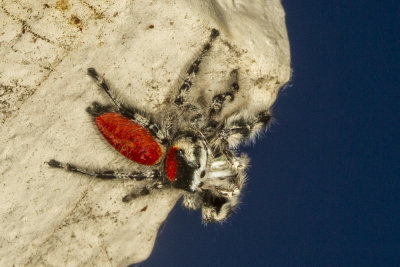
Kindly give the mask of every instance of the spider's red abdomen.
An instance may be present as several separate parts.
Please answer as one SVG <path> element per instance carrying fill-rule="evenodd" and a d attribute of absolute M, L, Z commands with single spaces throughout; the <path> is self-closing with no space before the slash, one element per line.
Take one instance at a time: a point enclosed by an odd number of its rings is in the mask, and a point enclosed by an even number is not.
<path fill-rule="evenodd" d="M 104 137 L 116 150 L 129 159 L 138 163 L 145 165 L 154 165 L 162 158 L 162 150 L 159 144 L 147 129 L 127 118 L 117 113 L 105 113 L 95 118 L 95 122 L 97 127 Z"/>

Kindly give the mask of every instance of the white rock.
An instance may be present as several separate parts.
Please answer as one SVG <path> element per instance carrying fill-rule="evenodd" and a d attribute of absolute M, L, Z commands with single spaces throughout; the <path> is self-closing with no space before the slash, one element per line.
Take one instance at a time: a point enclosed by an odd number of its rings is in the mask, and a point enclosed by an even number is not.
<path fill-rule="evenodd" d="M 242 112 L 249 114 L 270 107 L 275 101 L 278 91 L 290 78 L 290 55 L 283 10 L 279 0 L 220 0 L 110 1 L 90 1 L 66 0 L 52 1 L 2 0 L 0 11 L 0 111 L 0 266 L 46 265 L 57 266 L 105 265 L 124 266 L 144 260 L 150 255 L 159 227 L 181 195 L 179 191 L 165 190 L 126 204 L 120 199 L 138 183 L 130 181 L 102 181 L 48 167 L 44 162 L 52 158 L 87 166 L 117 169 L 135 169 L 135 164 L 124 158 L 107 144 L 97 132 L 85 109 L 92 101 L 107 102 L 107 98 L 86 75 L 86 68 L 93 67 L 104 74 L 110 85 L 124 101 L 155 114 L 161 104 L 166 102 L 171 92 L 179 86 L 186 69 L 208 38 L 211 28 L 219 28 L 221 35 L 202 64 L 195 87 L 209 99 L 219 90 L 224 90 L 231 69 L 239 68 L 241 92 L 235 101 L 225 112 Z"/>

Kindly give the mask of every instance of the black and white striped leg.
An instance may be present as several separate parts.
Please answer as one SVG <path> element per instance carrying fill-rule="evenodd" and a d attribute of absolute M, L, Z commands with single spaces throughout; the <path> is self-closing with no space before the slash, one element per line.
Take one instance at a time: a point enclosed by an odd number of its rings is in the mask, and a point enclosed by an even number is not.
<path fill-rule="evenodd" d="M 165 135 L 160 131 L 160 127 L 155 123 L 151 116 L 140 110 L 125 106 L 121 103 L 118 100 L 112 93 L 104 78 L 98 74 L 94 68 L 88 68 L 88 75 L 92 77 L 96 82 L 100 88 L 104 90 L 113 102 L 118 109 L 118 112 L 124 116 L 134 121 L 150 131 L 152 135 L 158 138 L 161 143 L 166 143 L 167 141 Z M 104 113 L 112 111 L 112 106 L 109 105 L 105 106 L 102 105 L 97 102 L 93 102 L 91 107 L 87 107 L 87 112 L 91 114 L 94 118 Z"/>
<path fill-rule="evenodd" d="M 222 140 L 226 142 L 228 147 L 234 147 L 243 142 L 255 136 L 259 132 L 263 129 L 266 128 L 272 119 L 272 114 L 268 109 L 257 114 L 254 119 L 245 121 L 243 118 L 235 120 L 230 121 L 228 120 L 224 126 L 219 132 L 219 136 Z"/>
<path fill-rule="evenodd" d="M 109 105 L 103 105 L 95 101 L 96 102 L 92 102 L 92 105 L 88 107 L 87 107 L 86 111 L 92 116 L 95 118 L 105 113 L 112 112 L 113 110 L 113 106 Z"/>
<path fill-rule="evenodd" d="M 94 68 L 88 68 L 87 72 L 89 77 L 90 75 L 100 88 L 104 90 L 113 102 L 116 107 L 117 107 L 119 112 L 123 115 L 128 118 L 134 119 L 135 121 L 135 116 L 138 116 L 138 111 L 124 106 L 121 102 L 120 103 L 116 97 L 117 96 L 114 96 L 105 80 L 102 76 L 100 76 Z M 149 120 L 145 118 L 138 118 L 143 121 L 147 121 Z M 96 102 L 94 102 L 93 105 L 94 107 L 96 104 Z M 101 106 L 98 103 L 97 103 L 97 106 Z M 139 116 L 142 117 L 144 116 Z"/>
<path fill-rule="evenodd" d="M 132 171 L 134 172 L 123 172 L 111 170 L 93 170 L 85 168 L 79 167 L 75 165 L 68 163 L 63 163 L 53 159 L 46 163 L 52 167 L 65 169 L 66 171 L 75 172 L 91 176 L 102 179 L 131 179 L 139 181 L 143 180 L 148 178 L 156 180 L 160 180 L 161 178 L 160 172 L 158 170 L 154 170 L 146 172 Z"/>
<path fill-rule="evenodd" d="M 210 108 L 209 115 L 210 119 L 214 116 L 219 114 L 222 110 L 224 106 L 224 104 L 229 103 L 233 101 L 237 92 L 239 91 L 238 76 L 238 70 L 236 69 L 231 72 L 230 77 L 231 75 L 231 82 L 230 86 L 228 90 L 222 93 L 215 95 L 212 100 L 212 104 Z"/>
<path fill-rule="evenodd" d="M 183 83 L 179 89 L 176 97 L 174 101 L 175 105 L 182 106 L 185 102 L 185 95 L 189 90 L 192 85 L 193 80 L 199 70 L 199 66 L 203 58 L 210 49 L 213 41 L 219 36 L 219 31 L 215 29 L 212 29 L 209 40 L 209 42 L 204 45 L 202 50 L 200 54 L 193 63 L 192 63 L 187 72 L 187 75 Z"/>
<path fill-rule="evenodd" d="M 229 89 L 226 91 L 216 95 L 213 97 L 211 105 L 208 112 L 208 117 L 207 124 L 204 125 L 202 129 L 206 136 L 213 137 L 220 131 L 220 129 L 224 127 L 224 122 L 222 122 L 217 118 L 223 109 L 226 104 L 234 101 L 236 95 L 239 90 L 238 77 L 238 69 L 234 69 L 236 70 L 232 70 L 230 76 L 231 76 Z"/>
<path fill-rule="evenodd" d="M 99 87 L 103 89 L 107 94 L 116 106 L 120 109 L 125 109 L 125 108 L 117 99 L 112 93 L 104 78 L 98 74 L 96 70 L 93 68 L 88 68 L 87 71 L 88 75 L 92 77 Z"/>
<path fill-rule="evenodd" d="M 122 198 L 122 201 L 126 203 L 127 203 L 139 197 L 148 195 L 154 190 L 163 189 L 168 183 L 167 181 L 163 182 L 161 181 L 157 181 L 153 183 L 146 186 L 139 191 L 133 191 Z"/>

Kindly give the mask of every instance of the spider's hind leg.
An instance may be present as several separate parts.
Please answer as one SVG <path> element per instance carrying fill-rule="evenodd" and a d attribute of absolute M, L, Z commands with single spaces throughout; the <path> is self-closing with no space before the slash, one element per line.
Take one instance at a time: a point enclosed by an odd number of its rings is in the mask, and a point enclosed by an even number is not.
<path fill-rule="evenodd" d="M 99 87 L 103 89 L 111 99 L 113 102 L 119 109 L 124 108 L 123 106 L 112 93 L 108 85 L 103 77 L 99 75 L 95 69 L 93 68 L 88 68 L 87 70 L 87 74 L 92 77 Z"/>
<path fill-rule="evenodd" d="M 91 106 L 87 107 L 86 111 L 92 116 L 95 118 L 105 113 L 111 112 L 113 111 L 113 107 L 110 105 L 103 105 L 95 101 L 96 102 L 93 102 Z"/>
<path fill-rule="evenodd" d="M 152 135 L 158 138 L 158 139 L 162 144 L 167 142 L 165 134 L 160 130 L 160 128 L 151 115 L 147 113 L 136 108 L 126 106 L 121 103 L 112 92 L 106 82 L 104 78 L 98 74 L 94 68 L 88 68 L 88 75 L 92 77 L 96 82 L 98 86 L 104 90 L 113 102 L 117 108 L 110 105 L 103 105 L 97 102 L 93 102 L 91 106 L 86 109 L 88 113 L 92 115 L 95 118 L 105 113 L 117 111 L 127 118 L 131 119 L 142 126 L 150 131 Z"/>
<path fill-rule="evenodd" d="M 139 181 L 144 179 L 149 178 L 156 180 L 160 180 L 161 178 L 160 172 L 158 170 L 154 170 L 146 172 L 132 171 L 134 172 L 125 172 L 110 170 L 94 170 L 87 168 L 83 168 L 69 163 L 65 163 L 52 159 L 46 163 L 51 167 L 65 169 L 66 171 L 79 173 L 98 178 L 103 179 L 130 179 Z"/>
<path fill-rule="evenodd" d="M 152 190 L 158 189 L 162 189 L 169 182 L 163 180 L 159 170 L 157 169 L 145 172 L 136 171 L 130 172 L 125 172 L 110 170 L 93 170 L 86 168 L 79 167 L 75 165 L 68 163 L 63 163 L 53 159 L 46 163 L 51 167 L 64 169 L 70 172 L 75 172 L 102 179 L 106 180 L 113 179 L 130 179 L 138 181 L 141 181 L 145 179 L 150 179 L 149 184 L 144 187 L 138 192 L 132 192 L 124 197 L 123 196 L 122 202 L 128 202 L 138 197 L 150 194 Z"/>
<path fill-rule="evenodd" d="M 134 117 L 137 112 L 137 111 L 127 107 L 122 104 L 112 92 L 109 87 L 104 78 L 98 74 L 96 70 L 93 68 L 88 68 L 87 71 L 88 75 L 92 77 L 99 87 L 104 90 L 118 109 L 120 113 L 129 118 L 130 118 Z M 101 105 L 94 101 L 93 106 L 98 109 L 100 109 L 96 107 L 101 107 Z M 110 109 L 112 108 L 108 106 L 104 106 Z M 87 111 L 91 113 L 89 110 Z"/>

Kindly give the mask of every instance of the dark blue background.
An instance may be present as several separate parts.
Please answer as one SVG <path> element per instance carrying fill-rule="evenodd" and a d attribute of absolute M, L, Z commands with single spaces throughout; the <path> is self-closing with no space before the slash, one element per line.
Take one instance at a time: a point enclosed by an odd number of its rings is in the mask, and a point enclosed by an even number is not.
<path fill-rule="evenodd" d="M 277 123 L 254 147 L 243 148 L 252 157 L 252 167 L 249 172 L 250 178 L 240 210 L 224 225 L 201 225 L 200 213 L 186 211 L 178 205 L 173 211 L 159 233 L 152 256 L 139 266 L 370 266 L 400 266 L 400 229 L 399 114 L 400 81 L 399 69 L 400 31 L 400 5 L 398 1 L 355 1 L 343 0 L 329 1 L 314 0 L 310 1 L 284 1 L 292 55 L 293 78 L 289 88 L 282 91 L 274 110 Z"/>

